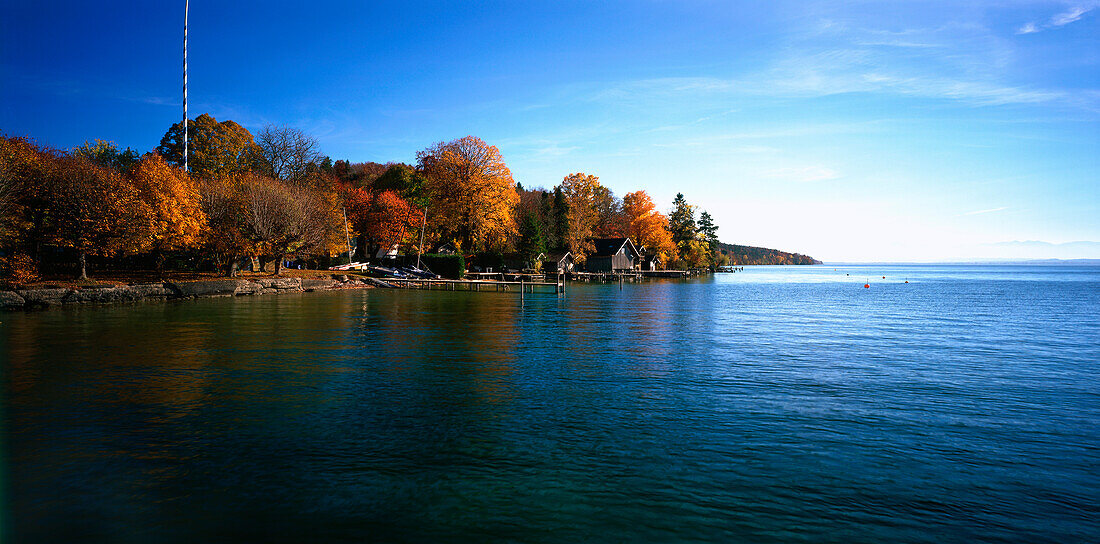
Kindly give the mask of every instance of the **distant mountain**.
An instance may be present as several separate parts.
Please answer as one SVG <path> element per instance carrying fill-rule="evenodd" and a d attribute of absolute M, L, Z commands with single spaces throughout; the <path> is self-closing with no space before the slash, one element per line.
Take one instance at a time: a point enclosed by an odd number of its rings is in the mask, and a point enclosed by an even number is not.
<path fill-rule="evenodd" d="M 731 265 L 806 265 L 821 264 L 821 262 L 809 256 L 800 254 L 783 252 L 774 249 L 723 243 L 719 243 L 719 252 L 723 255 L 729 257 Z"/>

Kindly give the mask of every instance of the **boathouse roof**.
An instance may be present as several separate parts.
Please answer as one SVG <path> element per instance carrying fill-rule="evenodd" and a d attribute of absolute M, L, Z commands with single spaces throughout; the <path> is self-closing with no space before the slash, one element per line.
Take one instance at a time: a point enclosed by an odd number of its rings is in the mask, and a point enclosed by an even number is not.
<path fill-rule="evenodd" d="M 638 251 L 629 238 L 597 238 L 592 240 L 596 250 L 589 256 L 602 257 L 613 256 L 619 252 L 625 246 L 629 246 L 634 255 L 638 255 Z"/>

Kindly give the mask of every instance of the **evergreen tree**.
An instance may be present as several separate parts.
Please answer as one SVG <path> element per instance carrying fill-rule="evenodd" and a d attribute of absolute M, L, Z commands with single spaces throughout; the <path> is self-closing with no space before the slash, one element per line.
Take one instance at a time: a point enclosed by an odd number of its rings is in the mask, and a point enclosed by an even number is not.
<path fill-rule="evenodd" d="M 695 207 L 687 203 L 682 193 L 678 193 L 673 203 L 673 210 L 669 217 L 669 229 L 672 235 L 673 242 L 680 246 L 694 240 L 698 229 L 696 223 L 694 214 Z"/>
<path fill-rule="evenodd" d="M 702 235 L 704 240 L 709 245 L 709 256 L 710 264 L 713 265 L 717 263 L 717 256 L 719 248 L 719 240 L 717 234 L 718 226 L 714 224 L 712 216 L 707 211 L 702 211 L 698 224 L 698 232 Z"/>
<path fill-rule="evenodd" d="M 559 249 L 563 248 L 568 236 L 568 218 L 569 206 L 564 194 L 559 185 L 554 191 L 553 209 L 554 237 L 556 238 L 555 249 Z"/>
<path fill-rule="evenodd" d="M 547 249 L 546 241 L 544 237 L 542 228 L 538 217 L 533 213 L 526 213 L 522 221 L 520 227 L 520 240 L 518 246 L 519 253 L 527 260 L 536 256 L 540 253 L 545 253 Z"/>

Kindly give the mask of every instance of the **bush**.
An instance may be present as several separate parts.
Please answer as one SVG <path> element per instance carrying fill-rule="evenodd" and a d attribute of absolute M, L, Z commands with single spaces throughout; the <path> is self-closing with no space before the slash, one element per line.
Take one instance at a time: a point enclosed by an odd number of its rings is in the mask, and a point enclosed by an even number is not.
<path fill-rule="evenodd" d="M 450 255 L 432 254 L 424 254 L 421 259 L 422 263 L 430 270 L 435 273 L 446 278 L 453 279 L 460 279 L 464 276 L 465 270 L 465 260 L 463 256 L 459 254 Z"/>
<path fill-rule="evenodd" d="M 18 253 L 0 258 L 0 272 L 11 284 L 25 284 L 33 282 L 38 279 L 38 272 L 37 267 L 33 259 L 28 255 L 21 253 Z"/>

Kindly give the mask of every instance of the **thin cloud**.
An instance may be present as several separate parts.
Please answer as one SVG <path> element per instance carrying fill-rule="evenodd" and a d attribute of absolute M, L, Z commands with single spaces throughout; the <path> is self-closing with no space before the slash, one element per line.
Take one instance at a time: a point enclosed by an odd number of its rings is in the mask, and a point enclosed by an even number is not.
<path fill-rule="evenodd" d="M 960 214 L 963 216 L 969 216 L 983 214 L 992 213 L 1002 211 L 1008 209 L 1008 207 L 999 207 L 995 208 L 981 210 L 977 210 Z"/>
<path fill-rule="evenodd" d="M 1092 1 L 1091 3 L 1079 4 L 1072 6 L 1066 11 L 1052 16 L 1047 23 L 1043 24 L 1032 22 L 1027 23 L 1017 30 L 1017 34 L 1030 34 L 1039 32 L 1043 30 L 1058 28 L 1080 20 L 1085 15 L 1097 7 L 1098 3 Z"/>

